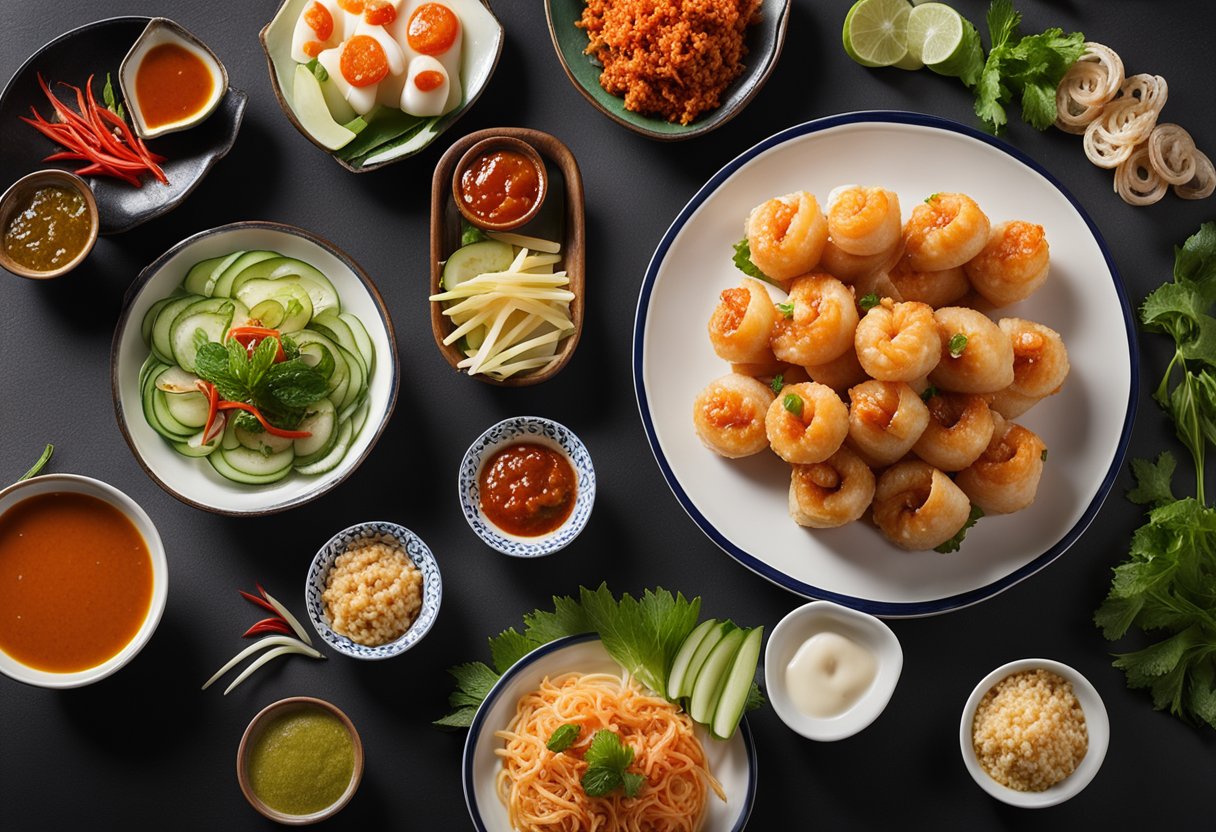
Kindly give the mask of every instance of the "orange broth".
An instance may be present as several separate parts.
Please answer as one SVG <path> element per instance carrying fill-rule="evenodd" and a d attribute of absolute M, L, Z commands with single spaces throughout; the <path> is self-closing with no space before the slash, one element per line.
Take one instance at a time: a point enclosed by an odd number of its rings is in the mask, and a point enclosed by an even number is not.
<path fill-rule="evenodd" d="M 213 77 L 203 59 L 192 51 L 174 43 L 164 43 L 150 49 L 136 71 L 135 92 L 145 124 L 151 129 L 185 120 L 202 110 L 210 100 L 214 87 Z"/>
<path fill-rule="evenodd" d="M 124 514 L 99 498 L 77 493 L 48 493 L 27 498 L 0 515 L 0 649 L 22 664 L 42 671 L 68 673 L 96 667 L 120 652 L 136 635 L 150 608 L 153 584 L 151 558 L 144 538 Z"/>

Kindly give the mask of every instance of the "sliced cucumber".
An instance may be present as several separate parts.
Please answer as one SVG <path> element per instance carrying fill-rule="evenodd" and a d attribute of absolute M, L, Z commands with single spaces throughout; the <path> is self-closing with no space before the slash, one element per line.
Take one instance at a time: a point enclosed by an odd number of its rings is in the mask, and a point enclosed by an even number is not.
<path fill-rule="evenodd" d="M 202 303 L 192 305 L 179 315 L 171 330 L 171 345 L 174 357 L 178 365 L 184 370 L 191 373 L 195 372 L 195 359 L 200 345 L 196 340 L 197 333 L 201 330 L 207 342 L 223 343 L 224 336 L 232 324 L 235 312 L 235 305 L 226 299 L 215 299 L 221 302 L 220 308 L 214 311 L 193 311 Z"/>
<path fill-rule="evenodd" d="M 358 343 L 349 325 L 335 312 L 330 310 L 315 316 L 308 327 L 325 335 L 345 349 L 358 360 L 366 376 L 368 366 L 361 354 Z"/>
<path fill-rule="evenodd" d="M 725 635 L 712 650 L 698 674 L 693 686 L 688 711 L 693 720 L 702 724 L 709 724 L 714 716 L 723 686 L 732 663 L 744 638 L 745 631 L 737 628 Z"/>
<path fill-rule="evenodd" d="M 238 251 L 219 257 L 206 259 L 197 263 L 189 269 L 183 283 L 183 287 L 189 293 L 199 295 L 206 295 L 208 286 L 212 281 L 212 277 L 227 264 L 239 257 L 242 252 Z"/>
<path fill-rule="evenodd" d="M 242 285 L 251 280 L 259 279 L 301 281 L 309 292 L 314 308 L 315 315 L 327 309 L 341 310 L 339 296 L 333 285 L 325 275 L 308 263 L 288 257 L 275 257 L 255 264 L 245 269 L 234 278 L 230 291 L 232 295 L 238 295 Z"/>
<path fill-rule="evenodd" d="M 174 363 L 171 337 L 172 325 L 178 314 L 194 303 L 205 298 L 197 295 L 187 295 L 176 299 L 166 305 L 160 310 L 152 327 L 151 344 L 154 354 L 164 363 L 170 364 Z"/>
<path fill-rule="evenodd" d="M 246 449 L 257 452 L 267 457 L 284 451 L 293 446 L 294 439 L 276 436 L 265 431 L 255 433 L 236 426 L 234 433 L 235 437 L 240 446 Z"/>
<path fill-rule="evenodd" d="M 491 240 L 486 240 L 461 247 L 451 254 L 445 265 L 441 281 L 443 289 L 450 290 L 467 280 L 482 274 L 505 271 L 515 258 L 513 247 L 507 243 Z"/>
<path fill-rule="evenodd" d="M 283 319 L 286 311 L 283 306 L 276 300 L 269 299 L 250 306 L 250 319 L 265 327 L 277 328 Z"/>
<path fill-rule="evenodd" d="M 220 453 L 231 467 L 245 474 L 256 477 L 269 476 L 276 474 L 284 475 L 292 466 L 294 451 L 290 445 L 286 449 L 278 453 L 267 454 L 240 446 L 230 449 L 221 448 Z"/>
<path fill-rule="evenodd" d="M 288 332 L 304 328 L 314 316 L 312 300 L 307 286 L 303 282 L 286 279 L 279 280 L 257 279 L 244 282 L 236 293 L 236 297 L 247 306 L 251 308 L 268 300 L 275 300 L 284 310 L 283 318 L 278 325 L 279 330 Z"/>
<path fill-rule="evenodd" d="M 713 716 L 711 729 L 714 735 L 721 739 L 729 739 L 734 733 L 742 717 L 756 672 L 761 651 L 763 626 L 747 630 L 721 689 Z"/>
<path fill-rule="evenodd" d="M 730 621 L 722 621 L 714 628 L 710 630 L 704 639 L 698 646 L 690 660 L 689 665 L 682 680 L 678 695 L 683 699 L 691 696 L 696 678 L 713 648 L 731 631 L 737 627 Z"/>
<path fill-rule="evenodd" d="M 370 411 L 370 397 L 366 395 L 352 416 L 352 439 L 359 436 L 367 420 L 368 415 Z"/>
<path fill-rule="evenodd" d="M 339 405 L 339 410 L 344 409 L 357 402 L 366 390 L 367 376 L 360 359 L 340 345 L 337 352 L 346 363 L 350 376 L 345 393 Z"/>
<path fill-rule="evenodd" d="M 339 316 L 349 327 L 356 342 L 358 353 L 363 359 L 364 364 L 369 376 L 374 372 L 375 360 L 375 347 L 363 324 L 355 314 L 348 312 L 341 312 Z"/>
<path fill-rule="evenodd" d="M 280 256 L 276 252 L 259 250 L 244 252 L 237 252 L 239 256 L 224 263 L 222 269 L 218 269 L 213 273 L 211 281 L 207 285 L 205 295 L 219 297 L 229 297 L 231 285 L 236 276 L 246 268 L 259 262 Z"/>
<path fill-rule="evenodd" d="M 667 692 L 667 698 L 674 700 L 680 698 L 683 682 L 697 648 L 706 637 L 718 624 L 717 620 L 711 618 L 698 625 L 686 638 L 676 653 L 671 669 L 668 675 Z"/>
<path fill-rule="evenodd" d="M 307 465 L 319 460 L 329 453 L 336 441 L 338 432 L 337 428 L 339 421 L 333 404 L 326 398 L 312 406 L 313 412 L 305 418 L 299 426 L 299 430 L 311 432 L 311 436 L 294 440 L 297 466 Z"/>
<path fill-rule="evenodd" d="M 165 394 L 168 411 L 180 424 L 197 429 L 204 427 L 210 410 L 208 397 L 200 392 Z"/>
<path fill-rule="evenodd" d="M 149 308 L 141 322 L 141 336 L 145 344 L 151 345 L 152 328 L 159 313 L 166 305 L 174 300 L 174 297 L 168 297 L 157 301 Z"/>
<path fill-rule="evenodd" d="M 193 446 L 188 442 L 173 442 L 172 445 L 175 451 L 184 456 L 194 458 L 208 457 L 221 446 L 218 437 L 208 444 L 197 446 Z"/>
<path fill-rule="evenodd" d="M 255 454 L 244 449 L 225 450 L 221 443 L 221 448 L 207 457 L 208 460 L 219 474 L 227 479 L 245 484 L 260 485 L 276 482 L 284 477 L 293 470 L 290 464 L 284 469 L 265 474 L 253 474 L 233 465 L 227 455 L 243 451 L 247 454 Z M 257 458 L 262 458 L 260 454 L 256 454 Z"/>
<path fill-rule="evenodd" d="M 161 434 L 172 440 L 187 440 L 197 432 L 197 428 L 180 422 L 173 416 L 168 407 L 167 394 L 160 390 L 153 388 L 151 392 L 152 405 L 155 421 L 154 428 L 159 424 Z"/>
<path fill-rule="evenodd" d="M 317 461 L 296 468 L 300 473 L 306 475 L 314 475 L 328 472 L 339 465 L 349 449 L 353 434 L 352 423 L 348 420 L 341 423 L 338 428 L 336 441 L 330 452 Z"/>

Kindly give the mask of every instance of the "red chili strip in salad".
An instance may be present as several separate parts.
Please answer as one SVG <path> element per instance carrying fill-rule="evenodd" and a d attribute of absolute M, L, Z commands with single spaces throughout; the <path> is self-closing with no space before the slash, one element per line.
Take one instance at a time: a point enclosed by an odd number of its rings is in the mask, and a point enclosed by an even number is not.
<path fill-rule="evenodd" d="M 312 435 L 311 431 L 287 430 L 275 427 L 265 418 L 255 406 L 243 402 L 221 401 L 218 405 L 218 409 L 223 410 L 238 409 L 252 414 L 267 432 L 274 436 L 293 439 L 306 438 Z"/>

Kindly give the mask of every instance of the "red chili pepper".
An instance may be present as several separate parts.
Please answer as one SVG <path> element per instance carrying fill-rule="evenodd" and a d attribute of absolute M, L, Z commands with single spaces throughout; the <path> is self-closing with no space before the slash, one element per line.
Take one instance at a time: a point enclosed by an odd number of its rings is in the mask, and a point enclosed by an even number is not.
<path fill-rule="evenodd" d="M 242 402 L 220 401 L 218 405 L 219 410 L 239 409 L 250 413 L 256 417 L 264 429 L 273 436 L 293 439 L 306 438 L 312 435 L 310 431 L 288 430 L 275 427 L 265 418 L 255 406 Z"/>
<path fill-rule="evenodd" d="M 243 638 L 266 633 L 278 633 L 288 635 L 292 634 L 291 628 L 282 618 L 266 618 L 249 627 L 242 636 Z"/>
<path fill-rule="evenodd" d="M 225 338 L 234 340 L 246 347 L 247 352 L 251 358 L 260 340 L 272 337 L 278 341 L 278 346 L 274 361 L 278 363 L 286 360 L 286 355 L 283 349 L 280 334 L 278 330 L 260 327 L 248 326 L 230 328 Z"/>
<path fill-rule="evenodd" d="M 209 404 L 208 414 L 202 434 L 203 444 L 207 444 L 215 418 L 218 411 L 218 401 L 219 403 L 218 391 L 214 384 L 203 380 L 199 380 L 197 385 L 202 393 L 207 396 Z"/>
<path fill-rule="evenodd" d="M 241 596 L 252 603 L 276 615 L 278 615 L 277 610 L 270 604 L 262 598 L 242 590 L 238 590 Z"/>

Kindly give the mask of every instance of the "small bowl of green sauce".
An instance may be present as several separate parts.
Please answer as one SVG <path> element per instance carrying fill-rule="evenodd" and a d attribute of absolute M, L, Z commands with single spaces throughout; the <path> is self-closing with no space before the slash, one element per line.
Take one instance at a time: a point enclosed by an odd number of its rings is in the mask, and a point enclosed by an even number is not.
<path fill-rule="evenodd" d="M 237 775 L 242 792 L 253 808 L 266 817 L 284 825 L 304 825 L 318 822 L 333 816 L 349 802 L 361 781 L 364 757 L 361 740 L 352 722 L 340 709 L 326 701 L 310 697 L 291 697 L 271 704 L 258 713 L 245 730 L 237 753 Z"/>
<path fill-rule="evenodd" d="M 14 274 L 31 279 L 48 279 L 58 277 L 72 270 L 87 257 L 97 239 L 99 227 L 99 214 L 92 191 L 82 178 L 66 171 L 46 170 L 32 173 L 16 181 L 0 198 L 0 266 Z"/>

